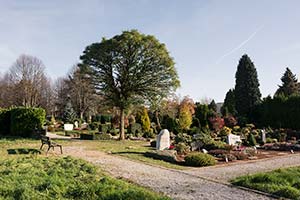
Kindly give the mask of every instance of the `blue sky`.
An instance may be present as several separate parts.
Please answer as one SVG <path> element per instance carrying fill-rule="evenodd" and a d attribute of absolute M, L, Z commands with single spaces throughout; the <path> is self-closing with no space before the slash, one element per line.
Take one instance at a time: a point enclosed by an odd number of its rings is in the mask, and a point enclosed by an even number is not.
<path fill-rule="evenodd" d="M 251 57 L 257 69 L 260 82 L 260 89 L 264 97 L 275 92 L 286 67 L 290 68 L 298 76 L 300 72 L 300 14 L 299 10 L 300 1 L 294 0 L 281 1 L 263 0 L 242 1 L 238 0 L 215 1 L 195 0 L 111 0 L 104 1 L 88 0 L 54 0 L 50 1 L 30 0 L 0 0 L 0 72 L 4 73 L 22 53 L 33 55 L 41 59 L 45 64 L 48 75 L 54 79 L 65 75 L 75 63 L 79 61 L 79 57 L 86 46 L 94 42 L 100 41 L 102 37 L 111 37 L 125 30 L 136 29 L 146 34 L 155 35 L 161 42 L 165 43 L 175 61 L 182 87 L 177 91 L 182 96 L 189 95 L 196 101 L 206 98 L 213 98 L 218 102 L 223 101 L 226 92 L 234 86 L 236 69 L 240 57 L 246 53 Z"/>

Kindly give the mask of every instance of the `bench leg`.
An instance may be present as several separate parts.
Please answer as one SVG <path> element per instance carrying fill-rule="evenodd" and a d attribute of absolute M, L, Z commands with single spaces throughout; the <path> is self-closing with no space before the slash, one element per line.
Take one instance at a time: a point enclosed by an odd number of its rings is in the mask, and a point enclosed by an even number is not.
<path fill-rule="evenodd" d="M 61 154 L 63 154 L 62 147 L 63 146 L 60 146 Z"/>
<path fill-rule="evenodd" d="M 51 146 L 49 146 L 47 151 L 46 154 L 46 156 L 49 150 L 50 150 Z"/>
<path fill-rule="evenodd" d="M 41 151 L 42 149 L 42 148 L 44 144 L 45 143 L 43 143 L 40 148 Z"/>

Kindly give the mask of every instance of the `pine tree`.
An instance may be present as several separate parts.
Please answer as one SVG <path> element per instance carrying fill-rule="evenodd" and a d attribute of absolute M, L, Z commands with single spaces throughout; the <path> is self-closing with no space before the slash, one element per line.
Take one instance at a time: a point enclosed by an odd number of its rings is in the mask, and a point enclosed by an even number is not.
<path fill-rule="evenodd" d="M 289 68 L 286 68 L 286 70 L 284 74 L 281 79 L 282 83 L 281 87 L 280 85 L 279 87 L 275 94 L 276 96 L 281 94 L 282 95 L 288 96 L 298 94 L 299 96 L 300 92 L 300 87 L 298 81 L 296 77 L 297 76 L 293 74 Z"/>
<path fill-rule="evenodd" d="M 74 123 L 74 122 L 76 119 L 76 113 L 75 113 L 71 103 L 71 101 L 69 97 L 68 99 L 64 109 L 63 117 L 64 123 Z"/>
<path fill-rule="evenodd" d="M 221 112 L 223 116 L 227 116 L 230 115 L 235 116 L 237 112 L 236 110 L 235 103 L 235 98 L 234 89 L 230 89 L 226 94 L 223 105 L 222 104 Z"/>
<path fill-rule="evenodd" d="M 142 128 L 144 132 L 149 132 L 151 128 L 151 124 L 147 109 L 145 108 L 143 108 L 142 113 L 141 111 L 140 117 Z"/>
<path fill-rule="evenodd" d="M 251 113 L 256 105 L 260 103 L 261 99 L 260 100 L 261 94 L 259 88 L 259 83 L 256 69 L 253 63 L 247 54 L 243 55 L 239 62 L 237 69 L 236 76 L 235 74 L 236 79 L 236 83 L 234 92 L 235 98 L 235 103 L 238 117 L 239 117 L 241 121 L 242 119 L 248 121 L 250 118 Z"/>
<path fill-rule="evenodd" d="M 214 100 L 213 99 L 209 105 L 208 104 L 209 110 L 210 108 L 213 112 L 217 112 L 217 106 Z"/>

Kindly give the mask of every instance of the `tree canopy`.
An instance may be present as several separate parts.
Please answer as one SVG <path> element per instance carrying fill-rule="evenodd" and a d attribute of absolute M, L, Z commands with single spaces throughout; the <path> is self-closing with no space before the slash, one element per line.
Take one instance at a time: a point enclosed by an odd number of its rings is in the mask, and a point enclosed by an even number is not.
<path fill-rule="evenodd" d="M 287 96 L 300 94 L 300 86 L 296 77 L 289 68 L 286 68 L 286 70 L 284 74 L 281 79 L 282 83 L 281 87 L 280 85 L 279 87 L 275 94 L 276 95 L 283 95 Z"/>
<path fill-rule="evenodd" d="M 235 101 L 237 113 L 240 118 L 241 119 L 245 119 L 245 120 L 249 119 L 252 109 L 253 111 L 254 106 L 260 103 L 261 94 L 259 88 L 259 83 L 256 69 L 253 63 L 249 57 L 249 56 L 245 54 L 241 58 L 238 65 L 236 75 L 235 74 L 236 79 L 236 83 L 234 93 L 235 97 Z"/>
<path fill-rule="evenodd" d="M 124 110 L 128 108 L 130 104 L 142 103 L 158 95 L 165 96 L 176 89 L 180 85 L 173 59 L 169 54 L 164 44 L 160 43 L 154 36 L 142 34 L 135 30 L 130 31 L 125 31 L 121 34 L 117 35 L 110 39 L 103 38 L 101 42 L 92 44 L 86 47 L 81 58 L 83 66 L 87 67 L 93 83 L 98 94 L 102 95 L 105 101 L 111 105 L 120 108 L 120 139 L 124 139 Z"/>

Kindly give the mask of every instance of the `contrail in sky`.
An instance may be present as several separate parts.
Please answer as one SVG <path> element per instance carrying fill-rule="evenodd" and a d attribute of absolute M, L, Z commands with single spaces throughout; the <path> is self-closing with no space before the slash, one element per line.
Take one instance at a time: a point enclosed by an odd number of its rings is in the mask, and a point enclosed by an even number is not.
<path fill-rule="evenodd" d="M 261 26 L 252 33 L 247 39 L 242 42 L 237 46 L 222 56 L 216 61 L 216 64 L 218 64 L 226 57 L 230 55 L 241 48 L 242 47 L 246 44 L 253 38 L 254 38 L 257 33 L 263 29 L 264 25 Z"/>

